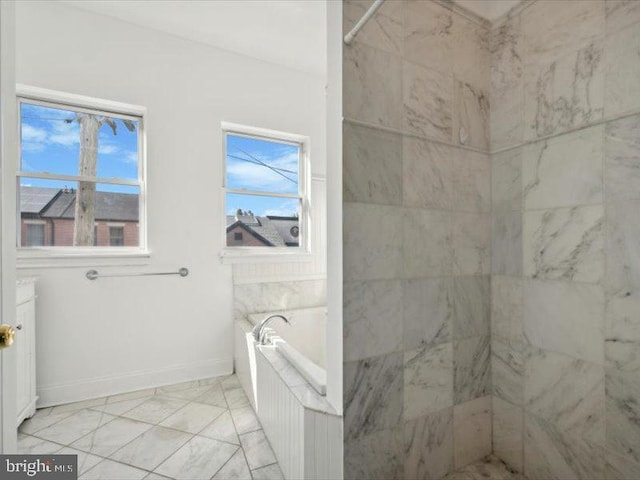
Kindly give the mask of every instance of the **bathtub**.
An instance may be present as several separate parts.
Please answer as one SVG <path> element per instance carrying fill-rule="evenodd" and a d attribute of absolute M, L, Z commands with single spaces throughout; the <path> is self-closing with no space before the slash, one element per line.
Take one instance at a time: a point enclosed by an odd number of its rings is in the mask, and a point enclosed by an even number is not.
<path fill-rule="evenodd" d="M 268 340 L 298 371 L 320 395 L 326 395 L 326 371 L 325 367 L 326 355 L 326 307 L 313 308 L 276 312 L 283 315 L 289 320 L 288 324 L 276 317 L 265 330 Z M 249 320 L 251 324 L 255 325 L 271 314 L 249 314 Z"/>
<path fill-rule="evenodd" d="M 326 344 L 325 340 L 326 322 L 326 307 L 251 314 L 244 318 L 236 319 L 234 360 L 236 373 L 259 418 L 285 476 L 289 479 L 337 479 L 342 477 L 342 419 L 326 399 Z M 253 326 L 267 316 L 280 313 L 289 319 L 289 324 L 274 318 L 267 330 L 268 345 L 259 345 L 254 341 L 252 333 Z"/>

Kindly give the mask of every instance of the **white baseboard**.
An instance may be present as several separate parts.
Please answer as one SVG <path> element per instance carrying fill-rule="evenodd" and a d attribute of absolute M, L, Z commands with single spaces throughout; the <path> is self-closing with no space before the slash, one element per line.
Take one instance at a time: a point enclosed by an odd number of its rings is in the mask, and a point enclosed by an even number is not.
<path fill-rule="evenodd" d="M 37 393 L 39 397 L 37 405 L 40 408 L 80 401 L 139 390 L 229 374 L 233 373 L 233 358 L 227 359 L 216 359 L 195 363 L 180 365 L 158 369 L 141 370 L 117 375 L 86 379 L 64 384 L 37 386 Z"/>

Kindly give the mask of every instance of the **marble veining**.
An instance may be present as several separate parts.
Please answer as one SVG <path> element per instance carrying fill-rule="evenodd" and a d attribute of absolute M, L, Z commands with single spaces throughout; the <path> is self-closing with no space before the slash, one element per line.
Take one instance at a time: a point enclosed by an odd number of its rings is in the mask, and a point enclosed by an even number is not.
<path fill-rule="evenodd" d="M 404 465 L 403 432 L 401 427 L 388 430 L 383 430 L 355 439 L 345 442 L 344 457 L 344 478 L 361 479 L 382 480 L 403 478 Z"/>
<path fill-rule="evenodd" d="M 601 204 L 603 200 L 603 176 L 602 163 L 603 147 L 603 126 L 597 126 L 529 145 L 523 148 L 522 178 L 524 205 L 526 210 L 574 206 L 578 205 Z"/>
<path fill-rule="evenodd" d="M 640 4 L 635 0 L 606 0 L 605 3 L 606 25 L 606 34 L 613 34 L 627 27 L 640 23 Z"/>
<path fill-rule="evenodd" d="M 402 139 L 400 135 L 347 123 L 344 127 L 343 183 L 344 195 L 344 201 L 384 204 L 389 205 L 401 205 L 403 196 L 403 182 Z"/>
<path fill-rule="evenodd" d="M 490 340 L 488 336 L 481 336 L 462 340 L 454 342 L 454 404 L 457 405 L 481 397 L 491 394 Z"/>
<path fill-rule="evenodd" d="M 640 397 L 640 383 L 638 379 L 640 375 L 640 361 L 637 357 L 632 369 L 628 364 L 624 370 L 610 368 L 606 369 L 606 444 L 608 448 L 634 462 L 640 464 L 640 405 L 638 401 Z M 636 355 L 640 354 L 640 347 L 636 346 L 635 351 Z"/>
<path fill-rule="evenodd" d="M 544 0 L 536 2 L 522 12 L 521 17 L 524 40 L 524 54 L 526 58 L 535 61 L 543 61 L 547 59 L 554 59 L 582 48 L 587 44 L 595 39 L 604 37 L 604 2 L 587 0 L 555 1 Z M 554 14 L 549 14 L 552 7 Z"/>
<path fill-rule="evenodd" d="M 604 417 L 605 384 L 604 367 L 563 355 L 531 347 L 527 352 L 525 360 L 525 384 L 524 393 L 525 407 L 528 412 L 550 423 L 565 434 L 585 439 L 599 445 L 603 445 L 605 432 Z"/>
<path fill-rule="evenodd" d="M 640 224 L 637 220 L 637 211 L 633 204 L 616 202 L 612 200 L 607 202 L 606 211 L 607 222 L 606 229 L 606 255 L 607 259 L 606 266 L 606 279 L 608 291 L 619 292 L 626 292 L 640 287 L 640 250 L 637 246 L 637 240 L 640 236 Z"/>
<path fill-rule="evenodd" d="M 394 55 L 354 41 L 351 46 L 345 47 L 343 65 L 344 113 L 347 118 L 358 120 L 372 124 L 398 129 L 402 128 L 402 63 L 400 58 Z"/>
<path fill-rule="evenodd" d="M 456 79 L 466 83 L 481 91 L 487 92 L 489 90 L 490 74 L 489 25 L 468 19 L 463 15 L 454 14 L 453 19 L 452 31 L 453 39 L 453 48 L 454 74 Z"/>
<path fill-rule="evenodd" d="M 525 139 L 534 139 L 561 132 L 602 120 L 604 108 L 604 69 L 602 41 L 595 41 L 584 48 L 547 64 L 528 64 L 525 68 L 525 120 L 526 124 Z"/>
<path fill-rule="evenodd" d="M 488 90 L 482 90 L 467 83 L 455 81 L 455 94 L 456 100 L 454 122 L 454 140 L 458 144 L 471 146 L 485 151 L 489 151 L 489 130 L 490 126 L 489 115 L 489 95 Z"/>
<path fill-rule="evenodd" d="M 442 477 L 453 470 L 453 408 L 449 407 L 416 419 L 405 422 L 404 427 L 404 446 L 405 450 L 404 471 L 405 478 L 412 479 L 437 479 Z"/>
<path fill-rule="evenodd" d="M 521 212 L 504 212 L 492 214 L 491 255 L 491 270 L 493 274 L 512 275 L 516 276 L 522 274 L 523 270 L 523 252 L 522 229 L 523 217 Z"/>
<path fill-rule="evenodd" d="M 234 284 L 234 318 L 239 319 L 245 318 L 249 313 L 264 312 L 270 312 L 280 310 L 313 307 L 326 305 L 327 287 L 326 280 L 308 280 L 304 281 L 274 282 L 266 282 L 247 284 Z"/>
<path fill-rule="evenodd" d="M 343 222 L 350 227 L 344 229 L 344 269 L 345 281 L 352 280 L 365 280 L 399 278 L 403 275 L 403 212 L 401 208 L 365 204 L 345 203 L 343 211 Z"/>
<path fill-rule="evenodd" d="M 458 405 L 454 406 L 454 464 L 456 468 L 461 468 L 490 454 L 492 449 L 491 434 L 491 414 L 492 405 L 490 396 L 486 396 Z"/>
<path fill-rule="evenodd" d="M 454 155 L 449 160 L 453 167 L 453 204 L 454 210 L 461 212 L 489 212 L 491 207 L 491 164 L 490 157 L 485 154 L 465 149 L 457 148 L 450 152 Z"/>
<path fill-rule="evenodd" d="M 443 343 L 445 344 L 431 345 L 404 353 L 404 419 L 414 419 L 424 415 L 453 405 L 453 343 Z"/>
<path fill-rule="evenodd" d="M 432 142 L 411 137 L 404 137 L 402 148 L 402 167 L 403 173 L 402 192 L 405 206 L 412 207 L 447 209 L 451 209 L 453 198 L 453 148 L 444 144 Z"/>
<path fill-rule="evenodd" d="M 633 462 L 626 457 L 617 454 L 609 450 L 605 450 L 605 480 L 633 479 L 640 478 L 640 463 Z"/>
<path fill-rule="evenodd" d="M 460 340 L 466 338 L 490 334 L 490 303 L 491 299 L 490 290 L 490 278 L 487 274 L 483 276 L 473 276 L 455 277 L 453 281 L 454 285 L 454 297 L 453 336 L 454 340 Z"/>
<path fill-rule="evenodd" d="M 369 45 L 391 53 L 402 55 L 403 49 L 404 11 L 402 4 L 398 2 L 386 2 L 376 13 L 359 33 L 355 41 Z M 360 0 L 348 0 L 344 2 L 343 15 L 344 15 L 343 28 L 343 34 L 347 34 L 363 16 L 366 12 L 369 6 L 368 2 Z"/>
<path fill-rule="evenodd" d="M 606 63 L 605 70 L 606 74 L 605 91 L 605 113 L 607 117 L 611 117 L 628 112 L 637 111 L 640 106 L 640 88 L 637 79 L 640 74 L 640 29 L 636 27 L 627 28 L 617 32 L 612 32 L 607 36 L 605 44 L 605 57 Z"/>
<path fill-rule="evenodd" d="M 525 282 L 524 297 L 524 326 L 526 338 L 529 343 L 540 348 L 557 352 L 600 365 L 604 363 L 604 295 L 601 286 L 579 283 L 529 280 Z"/>
<path fill-rule="evenodd" d="M 366 360 L 345 363 L 343 371 L 344 393 L 344 434 L 349 443 L 354 439 L 379 431 L 396 427 L 401 421 L 403 413 L 403 372 L 404 362 L 402 353 L 395 353 L 384 356 L 371 358 Z"/>
<path fill-rule="evenodd" d="M 446 142 L 451 142 L 453 127 L 453 77 L 428 68 L 405 61 L 403 68 L 404 121 L 403 126 L 405 132 Z"/>
<path fill-rule="evenodd" d="M 404 350 L 412 350 L 424 345 L 449 341 L 452 337 L 453 305 L 453 281 L 451 277 L 422 278 L 406 280 L 403 285 L 403 344 Z M 393 326 L 397 331 L 397 324 Z"/>
<path fill-rule="evenodd" d="M 491 372 L 493 391 L 494 396 L 507 401 L 515 405 L 522 405 L 524 392 L 524 361 L 523 357 L 524 345 L 517 343 L 504 342 L 497 340 L 492 340 L 491 349 Z"/>
<path fill-rule="evenodd" d="M 540 210 L 525 213 L 524 242 L 524 274 L 533 278 L 555 280 L 565 280 L 594 283 L 600 283 L 604 276 L 604 209 L 601 205 L 568 209 Z"/>
<path fill-rule="evenodd" d="M 445 211 L 410 209 L 406 209 L 403 218 L 403 243 L 404 275 L 409 278 L 451 275 L 453 256 L 450 226 L 450 213 Z M 375 260 L 380 262 L 380 258 Z"/>
<path fill-rule="evenodd" d="M 453 273 L 457 275 L 469 275 L 490 274 L 491 215 L 484 213 L 454 213 L 450 215 L 453 221 Z"/>
<path fill-rule="evenodd" d="M 492 201 L 492 213 L 507 211 L 521 211 L 522 207 L 522 148 L 515 149 L 492 155 L 491 179 L 492 187 L 491 191 Z"/>
<path fill-rule="evenodd" d="M 453 17 L 450 9 L 435 2 L 428 2 L 413 0 L 406 2 L 405 43 L 405 58 L 415 63 L 438 70 L 446 74 L 452 73 L 453 65 L 453 42 L 452 35 Z"/>
<path fill-rule="evenodd" d="M 478 461 L 468 465 L 445 477 L 443 480 L 483 480 L 487 479 L 496 480 L 526 480 L 525 476 L 516 472 L 501 459 L 493 455 L 490 455 Z"/>
<path fill-rule="evenodd" d="M 640 202 L 640 137 L 638 133 L 640 129 L 640 114 L 607 123 L 605 129 L 605 186 L 607 201 L 624 208 L 623 202 Z M 626 208 L 634 208 L 630 206 Z"/>
<path fill-rule="evenodd" d="M 523 408 L 512 404 L 499 398 L 494 396 L 492 406 L 492 433 L 494 453 L 512 469 L 519 472 L 523 472 Z"/>
<path fill-rule="evenodd" d="M 402 346 L 403 338 L 403 331 L 397 325 L 401 319 L 403 306 L 403 297 L 402 282 L 398 280 L 381 280 L 365 282 L 345 282 L 343 291 L 344 305 L 343 309 L 344 335 L 344 361 L 350 361 L 359 360 L 370 357 L 390 353 L 397 350 Z"/>
<path fill-rule="evenodd" d="M 523 57 L 522 53 L 523 39 L 519 16 L 509 16 L 498 24 L 493 26 L 490 38 L 491 64 L 491 82 L 490 97 L 491 113 L 490 117 L 491 133 L 491 146 L 492 150 L 521 143 L 523 136 L 523 112 L 524 106 L 523 85 Z"/>
<path fill-rule="evenodd" d="M 492 275 L 491 296 L 492 294 L 491 329 L 492 339 L 496 339 L 504 341 L 524 343 L 524 327 L 523 323 L 524 315 L 524 292 L 523 279 L 516 277 L 512 277 Z"/>
<path fill-rule="evenodd" d="M 524 470 L 528 478 L 537 479 L 551 479 L 558 480 L 572 478 L 576 478 L 588 480 L 601 480 L 604 476 L 604 451 L 602 447 L 580 437 L 567 435 L 559 429 L 552 423 L 525 412 Z"/>

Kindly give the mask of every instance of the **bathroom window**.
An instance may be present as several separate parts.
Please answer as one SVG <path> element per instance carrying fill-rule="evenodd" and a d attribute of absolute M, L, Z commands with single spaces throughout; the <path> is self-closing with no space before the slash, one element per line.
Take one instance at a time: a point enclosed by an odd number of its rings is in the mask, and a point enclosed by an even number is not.
<path fill-rule="evenodd" d="M 25 87 L 18 87 L 20 133 L 20 165 L 17 179 L 19 228 L 17 241 L 21 256 L 48 254 L 103 251 L 107 253 L 138 252 L 145 247 L 144 203 L 143 108 L 45 90 Z M 97 222 L 117 222 L 117 226 L 101 232 Z M 43 233 L 34 231 L 39 221 Z"/>
<path fill-rule="evenodd" d="M 273 255 L 285 256 L 308 253 L 309 228 L 308 167 L 308 139 L 302 136 L 228 124 L 224 124 L 224 180 L 223 197 L 225 223 L 224 230 L 225 235 L 223 257 L 249 257 L 267 255 L 273 259 Z"/>

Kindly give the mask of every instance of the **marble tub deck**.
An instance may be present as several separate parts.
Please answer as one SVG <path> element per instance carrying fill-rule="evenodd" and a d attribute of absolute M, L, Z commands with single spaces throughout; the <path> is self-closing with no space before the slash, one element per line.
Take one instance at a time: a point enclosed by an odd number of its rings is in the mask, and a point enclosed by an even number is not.
<path fill-rule="evenodd" d="M 503 462 L 494 456 L 491 455 L 481 460 L 471 464 L 447 476 L 442 480 L 528 480 L 525 476 L 519 473 L 513 471 Z"/>
<path fill-rule="evenodd" d="M 80 480 L 143 480 L 156 480 L 283 479 L 282 473 L 267 439 L 255 414 L 235 375 L 230 375 L 117 395 L 37 410 L 34 416 L 19 427 L 18 449 L 21 454 L 77 454 Z"/>

